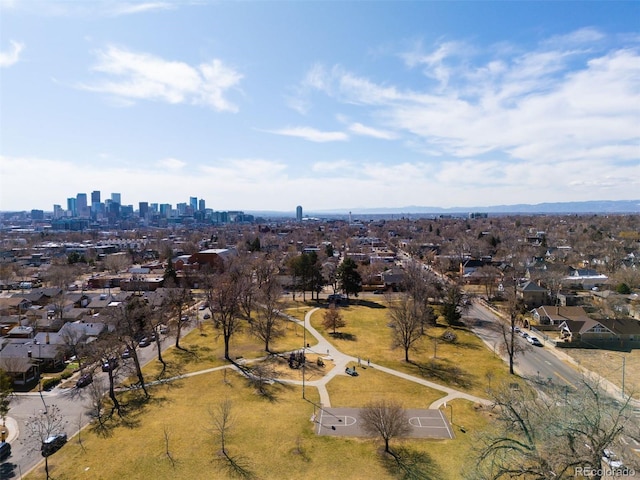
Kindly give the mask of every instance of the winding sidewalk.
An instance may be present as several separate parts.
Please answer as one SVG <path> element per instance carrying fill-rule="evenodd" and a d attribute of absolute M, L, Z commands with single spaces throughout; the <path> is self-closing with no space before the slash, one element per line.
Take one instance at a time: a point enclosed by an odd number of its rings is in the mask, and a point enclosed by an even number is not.
<path fill-rule="evenodd" d="M 315 308 L 306 313 L 304 322 L 288 315 L 289 320 L 297 323 L 305 328 L 317 340 L 317 344 L 307 350 L 330 358 L 334 362 L 334 366 L 322 379 L 304 382 L 306 386 L 316 387 L 319 392 L 321 403 L 326 407 L 331 407 L 330 398 L 326 387 L 327 383 L 337 375 L 346 375 L 344 371 L 350 362 L 357 362 L 358 358 L 343 353 L 336 348 L 317 331 L 310 323 L 311 315 L 319 308 Z M 429 407 L 434 409 L 453 399 L 460 398 L 487 405 L 492 404 L 489 400 L 469 394 L 395 370 L 370 362 L 370 366 L 378 370 L 427 387 L 444 392 L 445 396 L 433 402 Z M 302 385 L 302 381 L 296 380 L 278 380 L 284 383 Z"/>
<path fill-rule="evenodd" d="M 310 323 L 311 315 L 320 308 L 314 308 L 306 313 L 303 321 L 291 316 L 284 315 L 287 319 L 300 325 L 304 328 L 316 339 L 317 343 L 311 347 L 305 349 L 333 362 L 334 366 L 320 379 L 311 381 L 305 381 L 304 385 L 317 388 L 320 397 L 320 401 L 323 407 L 331 407 L 330 397 L 326 386 L 336 375 L 346 375 L 345 370 L 350 362 L 358 362 L 358 358 L 343 353 L 334 346 L 317 331 Z M 444 393 L 443 397 L 431 403 L 428 408 L 436 409 L 452 399 L 463 399 L 487 405 L 492 404 L 489 400 L 462 392 L 442 385 L 371 362 L 367 366 L 381 371 Z M 194 376 L 213 372 L 229 368 L 243 373 L 237 365 L 230 364 L 196 371 L 157 381 L 150 382 L 146 385 L 160 384 Z M 13 418 L 7 417 L 6 422 L 9 433 L 6 441 L 10 442 L 19 437 L 18 424 Z M 295 385 L 303 385 L 302 380 L 278 379 L 277 382 Z M 62 393 L 62 389 L 49 392 L 41 392 L 46 396 L 53 396 Z M 262 360 L 267 357 L 252 359 L 246 359 L 243 363 L 251 363 Z"/>

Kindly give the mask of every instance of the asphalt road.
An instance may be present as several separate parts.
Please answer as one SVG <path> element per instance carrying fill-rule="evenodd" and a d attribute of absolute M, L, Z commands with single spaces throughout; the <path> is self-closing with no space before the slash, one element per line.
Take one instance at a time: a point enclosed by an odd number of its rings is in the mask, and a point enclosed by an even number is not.
<path fill-rule="evenodd" d="M 575 386 L 580 383 L 581 373 L 572 366 L 562 361 L 550 351 L 552 345 L 546 345 L 542 347 L 531 346 L 521 335 L 516 334 L 516 342 L 525 348 L 525 352 L 516 357 L 515 369 L 522 376 L 540 381 L 550 381 L 557 385 Z M 489 309 L 474 300 L 465 313 L 465 321 L 472 326 L 473 331 L 499 355 L 500 345 L 504 342 L 501 329 L 500 319 Z M 545 343 L 543 338 L 534 334 L 541 342 Z"/>

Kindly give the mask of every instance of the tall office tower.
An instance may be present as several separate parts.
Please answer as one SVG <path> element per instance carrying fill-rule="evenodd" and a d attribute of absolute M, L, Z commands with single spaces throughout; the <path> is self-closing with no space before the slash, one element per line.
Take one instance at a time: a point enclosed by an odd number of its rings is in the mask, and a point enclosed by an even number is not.
<path fill-rule="evenodd" d="M 171 212 L 172 206 L 171 204 L 161 204 L 160 207 L 160 212 L 161 216 L 168 217 L 169 217 Z"/>
<path fill-rule="evenodd" d="M 187 208 L 187 204 L 185 203 L 179 203 L 175 206 L 177 207 L 178 215 L 180 215 L 181 216 L 186 214 Z"/>
<path fill-rule="evenodd" d="M 196 197 L 190 197 L 190 199 L 189 204 L 192 209 L 194 212 L 198 210 L 198 198 Z"/>
<path fill-rule="evenodd" d="M 296 217 L 297 221 L 302 221 L 303 213 L 302 206 L 297 206 L 296 209 Z"/>
<path fill-rule="evenodd" d="M 111 201 L 119 204 L 120 205 L 122 204 L 121 199 L 121 194 L 119 193 L 112 193 L 111 196 Z"/>
<path fill-rule="evenodd" d="M 101 195 L 100 191 L 93 191 L 91 194 L 91 211 L 93 215 L 96 215 L 101 209 L 100 210 L 101 199 Z"/>
<path fill-rule="evenodd" d="M 76 217 L 78 216 L 77 211 L 77 199 L 73 197 L 67 199 L 67 207 L 68 215 L 72 217 Z"/>
<path fill-rule="evenodd" d="M 78 193 L 76 199 L 76 205 L 77 213 L 79 217 L 83 217 L 85 218 L 89 216 L 89 213 L 87 199 L 87 193 Z"/>
<path fill-rule="evenodd" d="M 204 211 L 206 208 L 205 201 L 204 199 L 200 199 L 199 201 L 198 208 L 199 211 Z"/>
<path fill-rule="evenodd" d="M 62 205 L 54 204 L 53 207 L 53 218 L 58 219 L 63 218 L 64 216 L 64 211 L 61 206 Z"/>
<path fill-rule="evenodd" d="M 150 212 L 154 214 L 159 212 L 159 207 L 158 203 L 150 203 L 149 206 Z"/>
<path fill-rule="evenodd" d="M 146 218 L 148 215 L 148 202 L 139 202 L 139 214 L 140 218 Z"/>

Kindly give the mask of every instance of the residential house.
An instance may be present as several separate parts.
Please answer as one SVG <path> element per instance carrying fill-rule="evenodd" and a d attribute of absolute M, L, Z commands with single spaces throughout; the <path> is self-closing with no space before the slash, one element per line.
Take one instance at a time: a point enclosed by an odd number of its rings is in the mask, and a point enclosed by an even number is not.
<path fill-rule="evenodd" d="M 578 268 L 571 271 L 570 275 L 564 278 L 563 282 L 574 288 L 580 288 L 586 290 L 599 287 L 607 283 L 608 277 L 603 274 L 598 274 L 594 269 L 582 269 Z"/>
<path fill-rule="evenodd" d="M 32 306 L 31 302 L 27 299 L 20 296 L 14 296 L 10 297 L 0 297 L 0 314 L 9 315 L 18 315 L 23 314 Z"/>
<path fill-rule="evenodd" d="M 522 299 L 527 308 L 531 308 L 535 305 L 543 305 L 547 300 L 548 296 L 548 292 L 546 288 L 542 287 L 535 282 L 528 281 L 517 287 L 517 296 Z"/>
<path fill-rule="evenodd" d="M 558 325 L 567 320 L 576 321 L 582 321 L 589 320 L 590 318 L 582 306 L 573 306 L 569 307 L 565 306 L 540 306 L 531 311 L 535 323 L 542 325 Z"/>
<path fill-rule="evenodd" d="M 593 346 L 640 347 L 640 322 L 630 318 L 614 319 L 589 319 L 591 318 L 580 321 L 576 320 L 566 320 L 557 325 L 562 343 L 579 344 L 585 346 Z"/>

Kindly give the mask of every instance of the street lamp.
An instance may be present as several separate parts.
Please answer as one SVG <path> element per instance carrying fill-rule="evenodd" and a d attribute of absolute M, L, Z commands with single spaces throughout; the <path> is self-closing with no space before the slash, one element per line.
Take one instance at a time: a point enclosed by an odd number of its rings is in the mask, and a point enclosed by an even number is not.
<path fill-rule="evenodd" d="M 302 369 L 302 398 L 305 399 L 305 378 L 306 358 L 306 344 L 307 346 L 306 339 L 306 311 L 304 311 L 303 320 L 303 346 Z"/>

